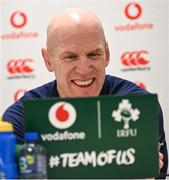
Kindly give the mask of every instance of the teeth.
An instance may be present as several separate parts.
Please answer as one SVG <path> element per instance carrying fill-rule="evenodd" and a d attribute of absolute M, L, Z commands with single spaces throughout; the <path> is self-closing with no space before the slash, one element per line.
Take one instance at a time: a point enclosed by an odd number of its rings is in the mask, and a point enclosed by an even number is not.
<path fill-rule="evenodd" d="M 90 80 L 75 80 L 74 83 L 80 86 L 86 86 L 90 84 L 91 84 L 93 79 L 88 79 Z"/>

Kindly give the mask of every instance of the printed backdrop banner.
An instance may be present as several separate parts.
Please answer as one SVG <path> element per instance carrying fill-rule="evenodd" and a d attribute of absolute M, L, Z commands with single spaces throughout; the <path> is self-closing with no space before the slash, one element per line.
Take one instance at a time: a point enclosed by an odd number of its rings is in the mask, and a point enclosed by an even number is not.
<path fill-rule="evenodd" d="M 169 98 L 168 93 L 169 91 L 168 86 L 169 82 L 168 69 L 169 69 L 168 62 L 168 0 L 137 0 L 133 1 L 129 0 L 105 0 L 107 1 L 95 0 L 88 1 L 86 0 L 48 0 L 44 1 L 20 0 L 0 0 L 0 21 L 1 55 L 0 70 L 1 76 L 0 81 L 1 85 L 0 94 L 0 115 L 2 115 L 5 109 L 23 95 L 28 90 L 41 85 L 54 79 L 54 75 L 48 72 L 43 61 L 41 54 L 41 48 L 46 47 L 46 31 L 48 23 L 54 15 L 66 8 L 75 7 L 80 7 L 92 11 L 99 17 L 103 24 L 110 51 L 110 62 L 106 72 L 109 74 L 122 77 L 132 81 L 151 92 L 157 94 L 164 113 L 164 122 L 167 141 L 169 145 L 169 121 L 168 108 Z"/>

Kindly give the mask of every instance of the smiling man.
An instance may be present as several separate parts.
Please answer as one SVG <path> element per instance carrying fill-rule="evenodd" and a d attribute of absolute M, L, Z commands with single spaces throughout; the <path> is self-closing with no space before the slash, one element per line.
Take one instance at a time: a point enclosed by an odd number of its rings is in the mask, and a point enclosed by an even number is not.
<path fill-rule="evenodd" d="M 47 38 L 47 49 L 42 49 L 42 53 L 47 67 L 49 71 L 54 71 L 57 82 L 57 89 L 60 97 L 95 96 L 99 95 L 103 85 L 105 76 L 105 68 L 108 64 L 109 60 L 109 52 L 108 48 L 103 31 L 102 27 L 99 21 L 93 14 L 80 10 L 76 11 L 72 10 L 67 10 L 55 17 L 49 25 L 48 29 Z"/>
<path fill-rule="evenodd" d="M 6 110 L 3 115 L 3 119 L 7 121 L 12 122 L 18 143 L 24 143 L 24 118 L 23 101 L 29 99 L 39 99 L 57 97 L 83 97 L 107 95 L 116 95 L 139 94 L 147 94 L 148 92 L 131 82 L 114 76 L 105 75 L 105 67 L 108 66 L 109 60 L 109 50 L 101 23 L 95 15 L 85 10 L 79 9 L 68 9 L 58 14 L 53 18 L 48 27 L 46 48 L 42 48 L 42 54 L 46 67 L 50 72 L 54 72 L 56 80 L 53 81 L 31 90 L 25 94 L 22 98 L 17 101 Z M 159 115 L 159 142 L 161 145 L 159 156 L 160 178 L 165 178 L 166 176 L 168 161 L 167 149 L 163 124 L 163 118 L 161 109 L 159 105 L 158 111 Z"/>

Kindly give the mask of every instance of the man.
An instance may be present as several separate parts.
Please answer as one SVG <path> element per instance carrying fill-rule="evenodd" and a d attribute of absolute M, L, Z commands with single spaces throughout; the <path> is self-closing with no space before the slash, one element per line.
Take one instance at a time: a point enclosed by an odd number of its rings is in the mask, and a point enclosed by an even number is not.
<path fill-rule="evenodd" d="M 27 99 L 55 97 L 83 97 L 105 95 L 115 95 L 138 94 L 146 94 L 147 92 L 129 81 L 112 76 L 105 75 L 105 69 L 109 62 L 109 49 L 105 37 L 101 23 L 97 17 L 90 12 L 80 9 L 67 9 L 56 16 L 51 22 L 48 27 L 46 49 L 42 48 L 42 55 L 47 68 L 50 72 L 54 72 L 56 80 L 28 92 L 18 101 L 7 109 L 3 116 L 3 120 L 9 121 L 13 123 L 18 142 L 19 143 L 23 143 L 24 126 L 23 113 L 23 101 Z M 160 127 L 159 131 L 160 135 L 159 140 L 161 146 L 159 154 L 160 178 L 165 178 L 168 164 L 167 151 L 164 129 L 163 128 L 163 118 L 161 109 L 159 105 L 159 123 Z"/>

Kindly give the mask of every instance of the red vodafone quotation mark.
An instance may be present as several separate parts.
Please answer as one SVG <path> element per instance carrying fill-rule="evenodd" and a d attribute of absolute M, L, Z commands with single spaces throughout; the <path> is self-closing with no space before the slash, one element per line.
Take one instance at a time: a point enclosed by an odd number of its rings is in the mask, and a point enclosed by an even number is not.
<path fill-rule="evenodd" d="M 27 22 L 27 18 L 24 12 L 19 11 L 16 11 L 11 15 L 10 20 L 10 21 L 13 27 L 14 26 L 16 28 L 22 28 L 24 25 L 25 27 L 25 25 Z"/>
<path fill-rule="evenodd" d="M 34 71 L 30 66 L 29 64 L 28 66 L 28 63 L 32 63 L 33 60 L 31 59 L 19 59 L 15 60 L 13 59 L 9 61 L 7 65 L 7 69 L 10 74 L 17 74 L 15 73 L 21 74 L 26 73 L 30 73 Z"/>
<path fill-rule="evenodd" d="M 128 18 L 132 20 L 139 18 L 142 13 L 142 9 L 140 5 L 137 3 L 130 3 L 126 6 L 125 11 L 125 13 Z M 135 13 L 131 13 L 131 10 L 135 10 L 136 12 Z"/>
<path fill-rule="evenodd" d="M 69 115 L 68 110 L 67 112 L 64 108 L 64 104 L 62 105 L 57 109 L 56 114 L 56 119 L 57 119 L 62 122 L 67 120 L 69 117 Z"/>
<path fill-rule="evenodd" d="M 126 52 L 122 54 L 121 58 L 121 62 L 126 66 L 131 66 L 131 65 L 135 66 L 140 65 L 145 65 L 149 63 L 150 62 L 143 57 L 141 56 L 144 54 L 148 54 L 148 51 L 141 50 L 141 51 Z"/>

